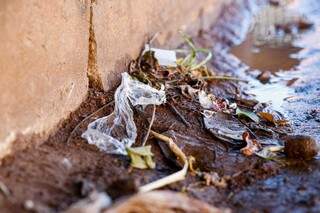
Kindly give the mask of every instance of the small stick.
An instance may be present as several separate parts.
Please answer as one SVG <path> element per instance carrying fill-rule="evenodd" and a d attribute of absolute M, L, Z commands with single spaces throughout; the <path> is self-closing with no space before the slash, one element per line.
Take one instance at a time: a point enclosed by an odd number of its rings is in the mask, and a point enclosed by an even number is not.
<path fill-rule="evenodd" d="M 140 187 L 138 192 L 146 192 L 163 187 L 164 186 L 184 179 L 187 173 L 187 172 L 189 165 L 188 160 L 186 156 L 179 147 L 175 144 L 171 138 L 161 134 L 155 132 L 151 130 L 150 133 L 156 138 L 162 141 L 168 145 L 170 149 L 177 157 L 180 162 L 184 164 L 183 168 L 177 172 L 165 177 Z"/>
<path fill-rule="evenodd" d="M 246 80 L 240 79 L 235 77 L 227 76 L 206 76 L 204 77 L 194 78 L 194 80 L 226 80 L 235 81 L 247 83 L 249 82 Z M 169 84 L 177 82 L 179 80 L 172 80 L 171 81 L 167 81 L 165 82 Z"/>
<path fill-rule="evenodd" d="M 96 114 L 100 112 L 107 107 L 114 103 L 114 99 L 113 101 L 111 101 L 105 105 L 101 107 L 97 110 L 86 117 L 80 122 L 77 125 L 72 131 L 70 134 L 70 135 L 67 140 L 67 144 L 69 144 L 71 140 L 71 139 L 76 131 L 83 123 Z"/>
<path fill-rule="evenodd" d="M 178 110 L 176 107 L 171 104 L 172 103 L 167 102 L 168 105 L 173 111 L 181 120 L 187 127 L 191 127 L 191 125 L 183 116 Z"/>
<path fill-rule="evenodd" d="M 234 77 L 228 76 L 208 76 L 206 77 L 201 77 L 198 79 L 209 80 L 229 80 L 234 81 L 245 82 L 247 83 L 248 81 Z"/>
<path fill-rule="evenodd" d="M 240 124 L 241 123 L 247 127 L 247 129 L 250 133 L 251 134 L 253 135 L 255 139 L 258 138 L 256 134 L 251 130 L 247 124 L 240 119 L 236 118 L 238 119 L 239 122 L 240 120 Z"/>
<path fill-rule="evenodd" d="M 4 195 L 7 197 L 9 197 L 11 193 L 10 192 L 10 191 L 6 185 L 2 182 L 0 180 L 0 190 L 3 194 Z"/>
<path fill-rule="evenodd" d="M 151 129 L 152 126 L 154 122 L 156 109 L 156 105 L 153 105 L 153 112 L 152 116 L 148 129 L 147 133 L 144 138 L 142 145 L 142 146 L 146 146 L 145 145 L 148 139 Z"/>

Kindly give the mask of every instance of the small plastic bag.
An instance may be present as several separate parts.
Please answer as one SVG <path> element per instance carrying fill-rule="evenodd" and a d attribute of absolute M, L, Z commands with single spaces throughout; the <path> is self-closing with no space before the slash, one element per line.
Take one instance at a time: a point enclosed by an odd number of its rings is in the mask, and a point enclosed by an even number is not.
<path fill-rule="evenodd" d="M 121 84 L 117 89 L 115 93 L 115 107 L 113 112 L 109 115 L 98 119 L 89 124 L 87 130 L 82 135 L 88 142 L 90 144 L 94 144 L 102 151 L 112 154 L 120 154 L 127 155 L 126 147 L 131 147 L 137 136 L 137 131 L 133 116 L 133 112 L 131 108 L 131 105 L 135 106 L 140 105 L 144 107 L 151 104 L 154 105 L 159 105 L 166 102 L 166 98 L 164 88 L 158 90 L 148 85 L 136 80 L 132 79 L 129 74 L 125 72 L 126 73 L 122 73 L 122 80 Z"/>
<path fill-rule="evenodd" d="M 168 50 L 162 49 L 152 48 L 148 45 L 146 44 L 144 49 L 143 54 L 147 52 L 148 51 L 152 51 L 154 52 L 154 56 L 157 60 L 160 66 L 164 66 L 175 67 L 177 66 L 176 62 L 177 60 L 176 56 L 176 52 L 172 50 Z"/>

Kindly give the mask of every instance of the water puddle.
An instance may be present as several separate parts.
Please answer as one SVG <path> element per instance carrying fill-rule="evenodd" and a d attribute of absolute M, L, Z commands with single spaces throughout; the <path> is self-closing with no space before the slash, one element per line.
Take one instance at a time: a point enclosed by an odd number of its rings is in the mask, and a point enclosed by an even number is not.
<path fill-rule="evenodd" d="M 274 73 L 283 70 L 292 70 L 295 66 L 299 65 L 299 59 L 291 57 L 302 49 L 291 44 L 295 39 L 299 37 L 299 32 L 306 29 L 310 24 L 300 16 L 293 12 L 289 12 L 286 5 L 280 6 L 267 5 L 262 8 L 257 15 L 253 18 L 249 32 L 245 40 L 241 44 L 234 47 L 229 51 L 252 69 L 256 69 L 262 71 L 270 71 Z"/>
<path fill-rule="evenodd" d="M 273 73 L 277 72 L 281 70 L 290 70 L 299 64 L 299 60 L 291 57 L 291 55 L 298 52 L 301 48 L 294 47 L 289 44 L 284 43 L 282 44 L 278 44 L 274 45 L 268 44 L 259 45 L 255 43 L 255 35 L 252 33 L 250 33 L 245 41 L 241 44 L 231 49 L 231 53 L 237 57 L 251 68 L 263 71 L 270 71 Z"/>
<path fill-rule="evenodd" d="M 319 43 L 320 33 L 320 1 L 316 0 L 297 0 L 293 1 L 283 1 L 284 3 L 277 6 L 269 5 L 263 5 L 251 19 L 251 24 L 247 32 L 247 36 L 242 43 L 231 45 L 228 58 L 236 57 L 239 61 L 237 63 L 242 65 L 235 69 L 243 77 L 248 79 L 250 83 L 245 86 L 247 90 L 254 98 L 260 102 L 270 103 L 274 109 L 283 113 L 291 120 L 297 133 L 313 135 L 316 138 L 320 139 L 319 128 L 320 128 L 318 116 L 320 111 L 320 59 L 320 47 Z M 261 82 L 260 75 L 269 71 L 269 78 L 267 82 Z"/>
<path fill-rule="evenodd" d="M 247 86 L 248 92 L 255 97 L 258 101 L 272 104 L 273 108 L 281 112 L 284 112 L 283 106 L 284 100 L 294 96 L 294 89 L 290 86 L 302 77 L 301 72 L 297 72 L 298 68 L 301 63 L 301 59 L 297 57 L 301 51 L 302 47 L 293 46 L 294 41 L 298 40 L 304 32 L 312 26 L 301 14 L 296 13 L 292 10 L 289 10 L 289 4 L 277 5 L 279 6 L 269 5 L 263 6 L 259 12 L 254 16 L 246 38 L 240 45 L 235 46 L 230 49 L 230 53 L 237 57 L 239 60 L 248 66 L 247 74 L 262 81 L 251 81 Z"/>

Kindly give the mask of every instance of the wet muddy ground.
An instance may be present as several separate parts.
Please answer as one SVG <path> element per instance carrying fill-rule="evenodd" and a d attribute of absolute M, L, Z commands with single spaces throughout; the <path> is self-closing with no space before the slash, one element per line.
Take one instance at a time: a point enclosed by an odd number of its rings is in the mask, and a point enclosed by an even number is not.
<path fill-rule="evenodd" d="M 218 74 L 229 74 L 247 80 L 248 83 L 225 81 L 211 81 L 210 90 L 214 95 L 231 100 L 238 100 L 243 97 L 260 102 L 269 102 L 274 109 L 282 112 L 291 123 L 292 130 L 291 134 L 302 134 L 311 136 L 320 142 L 320 73 L 319 68 L 320 48 L 316 38 L 319 38 L 320 20 L 317 16 L 320 6 L 316 1 L 307 1 L 308 5 L 293 3 L 288 6 L 269 6 L 263 1 L 242 1 L 231 4 L 222 11 L 220 18 L 210 31 L 202 32 L 195 40 L 199 46 L 211 48 L 214 57 L 208 66 Z M 104 154 L 80 137 L 90 121 L 110 113 L 113 108 L 113 92 L 94 91 L 90 89 L 87 100 L 63 123 L 60 129 L 41 145 L 27 148 L 4 160 L 0 170 L 0 180 L 8 189 L 10 193 L 0 195 L 1 212 L 54 212 L 64 210 L 73 203 L 87 196 L 92 188 L 105 191 L 115 200 L 136 193 L 137 187 L 180 170 L 176 164 L 165 157 L 155 138 L 150 140 L 157 165 L 154 170 L 144 170 L 132 169 L 128 158 L 124 156 Z M 320 164 L 319 157 L 310 161 L 293 161 L 286 165 L 254 156 L 247 157 L 240 153 L 239 148 L 233 148 L 215 137 L 205 128 L 198 105 L 181 96 L 176 103 L 172 103 L 185 118 L 191 127 L 185 124 L 169 105 L 157 106 L 153 128 L 156 132 L 174 131 L 182 141 L 186 141 L 184 151 L 188 155 L 193 155 L 197 160 L 196 167 L 204 171 L 213 171 L 227 179 L 227 187 L 207 186 L 202 179 L 189 173 L 186 180 L 164 187 L 171 190 L 183 192 L 217 207 L 226 207 L 236 212 L 320 212 Z M 152 107 L 147 107 L 145 111 L 135 111 L 135 120 L 139 129 L 137 143 L 141 143 L 152 114 Z M 82 120 L 102 106 L 106 106 L 80 125 L 75 132 L 71 132 Z M 301 17 L 308 18 L 309 25 L 302 23 Z M 261 73 L 268 72 L 265 78 L 261 82 Z M 296 15 L 289 16 L 288 7 Z M 300 15 L 295 11 L 295 7 L 299 7 Z M 280 16 L 280 10 L 286 17 Z"/>

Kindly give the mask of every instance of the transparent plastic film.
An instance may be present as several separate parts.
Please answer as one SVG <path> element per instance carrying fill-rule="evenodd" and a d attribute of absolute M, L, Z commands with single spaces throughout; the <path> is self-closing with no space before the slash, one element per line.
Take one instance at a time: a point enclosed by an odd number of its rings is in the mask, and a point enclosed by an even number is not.
<path fill-rule="evenodd" d="M 148 105 L 159 105 L 166 102 L 166 98 L 164 88 L 158 90 L 148 85 L 136 80 L 132 79 L 129 74 L 125 72 L 122 75 L 122 80 L 121 84 L 117 89 L 115 93 L 115 107 L 113 112 L 109 115 L 98 119 L 89 124 L 87 130 L 82 135 L 88 142 L 90 144 L 94 144 L 102 151 L 113 154 L 120 154 L 127 155 L 126 147 L 131 147 L 137 136 L 137 131 L 133 116 L 133 111 L 131 107 L 139 105 L 144 107 Z"/>

